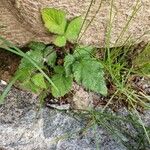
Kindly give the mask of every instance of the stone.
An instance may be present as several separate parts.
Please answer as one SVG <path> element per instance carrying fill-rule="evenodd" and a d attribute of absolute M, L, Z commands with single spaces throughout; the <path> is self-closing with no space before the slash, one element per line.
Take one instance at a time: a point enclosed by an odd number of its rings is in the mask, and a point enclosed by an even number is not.
<path fill-rule="evenodd" d="M 52 7 L 62 9 L 66 12 L 69 19 L 80 15 L 85 16 L 89 6 L 91 2 L 91 0 L 40 0 L 0 0 L 0 25 L 1 29 L 0 31 L 0 35 L 11 41 L 15 44 L 22 46 L 32 40 L 36 40 L 43 41 L 49 43 L 54 38 L 47 31 L 44 27 L 42 22 L 40 13 L 40 9 L 46 7 Z M 139 42 L 142 41 L 146 42 L 150 40 L 149 28 L 150 28 L 150 0 L 137 0 L 133 2 L 133 0 L 120 0 L 118 1 L 114 1 L 112 9 L 112 19 L 113 17 L 112 25 L 112 29 L 110 41 L 110 46 L 123 45 L 127 38 L 130 37 L 130 42 L 133 41 Z M 100 9 L 99 8 L 101 1 L 94 1 L 89 12 L 88 16 L 86 20 L 86 26 L 84 26 L 82 33 L 93 17 L 95 17 L 91 24 L 87 29 L 79 42 L 85 44 L 90 44 L 95 45 L 99 47 L 104 47 L 106 42 L 106 31 L 108 26 L 109 16 L 109 12 L 111 8 L 111 1 L 103 0 Z M 134 6 L 140 7 L 139 8 L 136 14 L 131 20 L 127 29 L 123 30 L 123 29 L 127 24 L 129 19 L 132 15 Z M 118 37 L 122 38 L 115 44 Z M 121 31 L 125 31 L 125 35 L 123 32 Z"/>
<path fill-rule="evenodd" d="M 0 148 L 5 150 L 42 150 L 85 150 L 96 150 L 96 142 L 101 148 L 101 150 L 107 149 L 108 150 L 127 150 L 124 146 L 120 144 L 120 142 L 113 139 L 106 131 L 99 127 L 98 126 L 95 132 L 95 128 L 90 128 L 81 136 L 80 131 L 86 127 L 87 122 L 84 118 L 80 117 L 78 119 L 70 113 L 68 114 L 62 111 L 59 111 L 47 108 L 42 108 L 38 110 L 39 106 L 38 100 L 32 94 L 25 92 L 19 90 L 15 88 L 12 88 L 8 95 L 6 99 L 5 104 L 0 106 Z M 2 92 L 5 86 L 0 84 L 0 91 Z M 96 135 L 94 134 L 99 133 Z M 95 141 L 98 140 L 98 142 Z"/>
<path fill-rule="evenodd" d="M 133 149 L 137 149 L 138 144 L 139 145 L 138 141 L 141 140 L 141 135 L 143 140 L 146 139 L 142 136 L 145 135 L 140 125 L 140 130 L 137 130 L 130 122 L 123 120 L 117 120 L 109 115 L 111 111 L 112 116 L 116 116 L 126 120 L 129 114 L 128 110 L 124 107 L 120 108 L 115 114 L 110 107 L 108 108 L 109 114 L 108 118 L 104 118 L 101 115 L 101 108 L 97 109 L 97 114 L 94 116 L 90 116 L 85 113 L 77 111 L 73 112 L 66 109 L 66 106 L 61 108 L 57 107 L 52 109 L 52 107 L 39 107 L 41 106 L 38 100 L 37 96 L 25 91 L 22 91 L 14 87 L 12 87 L 8 94 L 4 104 L 0 106 L 0 149 L 5 150 L 58 150 L 98 150 L 96 149 L 105 150 L 128 150 L 128 146 Z M 150 112 L 148 109 L 141 114 L 140 112 L 139 114 L 145 125 L 149 128 L 150 126 L 150 117 L 149 119 Z M 84 93 L 81 98 L 88 99 L 88 92 L 84 91 L 83 88 L 74 84 L 74 89 L 79 89 Z M 94 124 L 93 126 L 89 126 L 91 121 L 93 117 L 99 118 L 100 125 Z M 0 94 L 2 93 L 7 85 L 0 83 Z M 141 148 L 145 150 L 150 150 L 150 146 L 146 143 L 147 146 Z M 126 146 L 120 141 L 123 140 L 124 144 L 128 144 Z M 75 95 L 79 96 L 79 93 L 75 93 Z M 94 97 L 93 93 L 89 93 L 93 95 L 90 95 Z M 91 115 L 92 114 L 92 109 L 91 108 Z M 106 120 L 110 117 L 110 120 Z M 107 115 L 105 112 L 104 116 Z M 138 124 L 135 125 L 138 127 Z M 79 108 L 79 102 L 78 105 Z M 111 126 L 111 128 L 108 127 Z"/>

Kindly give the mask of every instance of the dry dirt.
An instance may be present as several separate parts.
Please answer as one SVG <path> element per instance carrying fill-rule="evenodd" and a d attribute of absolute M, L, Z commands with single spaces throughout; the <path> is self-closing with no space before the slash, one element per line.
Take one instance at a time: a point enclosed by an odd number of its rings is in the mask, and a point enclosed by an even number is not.
<path fill-rule="evenodd" d="M 11 79 L 12 76 L 15 72 L 19 64 L 20 60 L 20 58 L 14 54 L 6 51 L 7 50 L 4 50 L 0 49 L 0 79 L 1 79 L 7 82 Z"/>

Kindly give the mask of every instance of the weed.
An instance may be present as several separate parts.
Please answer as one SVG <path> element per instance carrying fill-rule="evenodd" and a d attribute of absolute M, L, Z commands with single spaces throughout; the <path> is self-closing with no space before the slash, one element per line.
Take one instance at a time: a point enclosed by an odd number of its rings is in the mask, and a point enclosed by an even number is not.
<path fill-rule="evenodd" d="M 124 27 L 115 43 L 114 49 L 110 47 L 111 34 L 113 21 L 113 15 L 112 13 L 114 0 L 111 0 L 111 5 L 108 26 L 106 36 L 106 49 L 102 52 L 104 57 L 100 60 L 95 57 L 94 53 L 97 49 L 90 46 L 84 46 L 78 45 L 77 41 L 79 41 L 97 14 L 94 15 L 80 37 L 79 35 L 81 30 L 86 22 L 86 18 L 94 1 L 91 2 L 85 17 L 82 21 L 81 16 L 74 18 L 70 21 L 66 20 L 66 15 L 64 11 L 59 10 L 52 8 L 44 8 L 41 12 L 44 23 L 49 32 L 53 33 L 55 37 L 53 44 L 48 45 L 38 42 L 32 42 L 29 46 L 30 50 L 26 54 L 1 37 L 5 49 L 23 57 L 20 65 L 15 77 L 6 89 L 2 95 L 0 101 L 3 102 L 4 98 L 8 92 L 13 83 L 17 80 L 19 81 L 19 85 L 23 88 L 28 89 L 36 93 L 41 93 L 40 95 L 43 99 L 46 95 L 45 93 L 51 92 L 54 97 L 59 97 L 63 96 L 71 90 L 73 80 L 82 85 L 87 89 L 101 94 L 109 98 L 108 102 L 101 111 L 97 111 L 93 110 L 88 112 L 88 117 L 90 116 L 92 121 L 90 122 L 88 127 L 99 125 L 108 130 L 115 138 L 120 139 L 120 141 L 130 149 L 136 145 L 139 149 L 145 149 L 150 142 L 149 135 L 149 127 L 146 128 L 137 110 L 137 106 L 141 106 L 145 108 L 149 109 L 149 97 L 144 93 L 139 94 L 136 90 L 133 89 L 129 81 L 130 78 L 135 75 L 139 75 L 149 76 L 150 72 L 149 59 L 149 51 L 150 47 L 149 44 L 139 53 L 134 58 L 132 62 L 130 57 L 133 53 L 134 55 L 133 42 L 129 43 L 130 35 L 121 47 L 116 47 L 117 44 L 121 41 L 124 34 L 133 18 L 140 8 L 139 0 L 136 1 L 132 14 Z M 124 118 L 115 116 L 107 112 L 106 109 L 109 105 L 115 99 L 121 100 L 128 105 L 129 110 L 131 109 L 134 114 L 132 113 L 124 119 Z M 120 121 L 128 122 L 135 128 L 137 132 L 136 136 L 126 133 L 124 129 L 120 127 Z M 109 88 L 107 89 L 104 77 L 104 71 L 108 86 L 110 85 L 114 88 L 112 93 Z M 129 145 L 127 138 L 135 143 L 133 146 Z M 102 2 L 101 0 L 98 10 L 95 12 L 97 13 L 101 7 Z M 45 96 L 41 95 L 43 92 Z"/>
<path fill-rule="evenodd" d="M 103 66 L 101 63 L 91 56 L 95 48 L 88 46 L 82 46 L 75 44 L 71 50 L 71 48 L 67 49 L 66 41 L 74 43 L 78 37 L 79 32 L 82 24 L 82 20 L 81 17 L 77 17 L 72 20 L 68 22 L 65 17 L 65 13 L 63 11 L 52 8 L 45 8 L 41 10 L 43 20 L 45 24 L 49 31 L 55 34 L 55 40 L 53 41 L 54 45 L 47 46 L 43 43 L 39 42 L 31 42 L 29 45 L 30 51 L 24 54 L 23 52 L 6 41 L 2 39 L 4 43 L 8 46 L 6 49 L 14 52 L 19 55 L 24 56 L 15 75 L 19 78 L 16 79 L 19 81 L 19 86 L 23 88 L 39 94 L 45 92 L 43 93 L 47 93 L 51 92 L 54 97 L 61 97 L 68 93 L 71 90 L 73 81 L 74 80 L 79 84 L 83 85 L 87 89 L 101 94 L 107 96 L 107 90 L 105 81 L 104 76 Z M 49 80 L 48 84 L 45 79 Z"/>

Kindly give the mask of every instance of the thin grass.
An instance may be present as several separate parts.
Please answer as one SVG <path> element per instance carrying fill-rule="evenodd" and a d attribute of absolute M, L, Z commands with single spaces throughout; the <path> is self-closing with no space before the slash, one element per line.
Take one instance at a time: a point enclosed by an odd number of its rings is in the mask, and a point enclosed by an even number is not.
<path fill-rule="evenodd" d="M 8 41 L 1 37 L 0 36 L 0 41 L 2 41 L 4 45 L 0 46 L 1 48 L 5 48 L 5 50 L 9 51 L 22 57 L 27 59 L 27 60 L 33 64 L 33 66 L 35 66 L 43 75 L 52 86 L 58 91 L 58 89 L 52 81 L 48 76 L 38 65 L 35 61 L 26 54 L 23 52 L 18 48 Z M 3 97 L 2 98 L 4 98 L 4 94 Z M 3 101 L 2 99 L 0 100 Z"/>
<path fill-rule="evenodd" d="M 149 143 L 150 143 L 150 139 L 147 131 L 145 126 L 140 117 L 140 116 L 136 110 L 135 104 L 138 102 L 142 102 L 139 98 L 133 94 L 132 89 L 131 90 L 129 89 L 127 81 L 131 74 L 135 70 L 132 68 L 126 69 L 126 59 L 125 58 L 128 53 L 131 49 L 131 48 L 134 43 L 135 42 L 131 42 L 129 45 L 129 41 L 131 37 L 131 35 L 130 34 L 124 42 L 123 46 L 119 48 L 116 48 L 119 41 L 121 41 L 130 24 L 132 20 L 135 16 L 141 7 L 140 0 L 137 0 L 135 5 L 133 6 L 132 11 L 133 9 L 132 14 L 129 18 L 127 22 L 123 28 L 114 45 L 115 45 L 113 50 L 110 51 L 111 36 L 113 21 L 113 6 L 114 0 L 111 0 L 110 10 L 109 15 L 109 20 L 107 28 L 106 39 L 106 52 L 104 57 L 105 62 L 103 62 L 105 69 L 110 73 L 108 73 L 111 78 L 113 82 L 116 86 L 117 88 L 116 92 L 113 94 L 108 102 L 104 107 L 102 111 L 103 113 L 105 110 L 109 105 L 112 101 L 116 94 L 124 95 L 127 97 L 127 101 L 132 107 L 136 111 L 136 115 L 139 119 L 145 134 Z M 128 44 L 128 47 L 122 51 L 122 47 L 127 44 Z M 122 71 L 125 70 L 126 70 L 126 74 L 122 75 Z M 145 32 L 142 36 L 137 39 L 137 41 L 147 33 Z M 143 102 L 143 106 L 144 104 L 146 107 L 146 103 Z M 123 55 L 120 57 L 120 56 L 121 52 Z M 118 56 L 120 59 L 118 62 Z M 111 127 L 107 127 L 111 130 Z M 91 20 L 90 25 L 92 22 Z M 126 76 L 127 77 L 123 77 L 123 76 Z M 117 59 L 117 63 L 116 61 Z"/>
<path fill-rule="evenodd" d="M 132 11 L 131 17 L 130 15 L 129 18 L 122 30 L 119 35 L 113 46 L 115 47 L 113 51 L 111 52 L 110 57 L 112 57 L 113 60 L 115 58 L 118 53 L 119 56 L 120 52 L 117 50 L 120 50 L 116 48 L 119 41 L 120 42 L 121 41 L 125 33 L 129 27 L 130 24 L 132 20 L 136 15 L 139 10 L 140 10 L 141 6 L 140 3 L 139 5 L 140 0 L 137 0 L 135 6 L 133 6 Z M 127 40 L 125 40 L 126 42 L 127 44 Z"/>
<path fill-rule="evenodd" d="M 7 86 L 3 92 L 1 96 L 0 94 L 0 105 L 4 103 L 4 100 L 5 98 L 9 92 L 11 88 L 15 83 L 18 79 L 19 77 L 20 76 L 16 76 L 12 78 L 12 79 Z"/>
<path fill-rule="evenodd" d="M 131 35 L 125 40 L 123 46 L 119 48 L 116 48 L 116 46 L 122 39 L 130 24 L 132 20 L 139 10 L 141 6 L 142 5 L 139 5 L 140 0 L 137 0 L 135 5 L 132 9 L 132 14 L 129 18 L 128 20 L 115 43 L 115 47 L 114 49 L 110 51 L 111 41 L 111 36 L 113 21 L 113 6 L 114 0 L 111 0 L 110 10 L 109 15 L 109 19 L 106 36 L 106 43 L 105 58 L 103 63 L 105 68 L 108 73 L 108 76 L 111 77 L 112 81 L 117 88 L 116 92 L 111 96 L 108 102 L 104 107 L 102 111 L 88 111 L 88 117 L 89 115 L 92 119 L 87 126 L 88 127 L 85 127 L 83 131 L 85 131 L 93 126 L 94 128 L 98 125 L 101 126 L 106 129 L 110 133 L 121 140 L 123 143 L 126 142 L 126 136 L 125 138 L 121 132 L 120 134 L 116 124 L 115 122 L 112 127 L 111 121 L 115 120 L 116 123 L 117 122 L 121 120 L 121 121 L 128 122 L 132 121 L 127 118 L 119 117 L 109 113 L 105 111 L 106 109 L 112 101 L 117 94 L 122 94 L 126 96 L 126 100 L 132 107 L 135 113 L 136 114 L 132 114 L 132 118 L 133 117 L 137 116 L 139 122 L 134 121 L 132 122 L 135 126 L 137 124 L 139 125 L 140 123 L 140 129 L 144 131 L 142 137 L 143 137 L 137 145 L 139 145 L 136 147 L 140 147 L 143 142 L 145 135 L 150 145 L 150 141 L 149 134 L 139 114 L 136 109 L 136 104 L 137 102 L 141 102 L 141 100 L 138 95 L 137 96 L 133 90 L 128 88 L 128 78 L 129 78 L 131 74 L 135 72 L 133 68 L 126 68 L 126 62 L 125 57 L 130 50 L 131 46 L 135 43 L 133 42 L 129 43 L 129 41 L 131 37 Z M 52 82 L 49 78 L 42 70 L 39 66 L 36 65 L 34 61 L 17 48 L 13 46 L 13 50 L 12 48 L 7 48 L 6 50 L 10 51 L 27 59 L 40 71 L 51 84 L 55 87 Z M 94 20 L 101 7 L 102 2 L 101 0 L 98 9 L 83 32 L 79 38 L 78 36 L 78 41 L 82 38 L 86 31 L 92 23 Z M 91 0 L 90 4 L 86 13 L 81 29 L 82 30 L 85 24 L 87 18 L 92 6 L 95 1 Z M 122 47 L 128 43 L 128 47 L 122 51 Z M 140 96 L 145 98 L 148 99 L 147 95 L 143 95 L 141 92 Z M 144 34 L 137 39 L 137 41 L 146 34 L 148 33 L 146 31 Z M 117 60 L 121 53 L 123 53 L 119 60 Z M 9 45 L 7 42 L 2 39 L 1 39 L 3 42 Z M 63 137 L 67 138 L 69 138 L 68 134 Z M 96 145 L 97 149 L 99 148 L 98 142 Z M 121 71 L 125 71 L 124 75 Z M 97 138 L 96 136 L 96 140 L 97 142 Z M 147 103 L 142 103 L 145 104 Z"/>
<path fill-rule="evenodd" d="M 91 1 L 87 10 L 82 24 L 80 29 L 80 33 L 81 33 L 82 30 L 86 22 L 86 20 L 88 16 L 90 11 L 93 4 L 94 2 L 95 4 L 95 0 L 91 0 Z M 77 40 L 78 43 L 79 40 L 79 33 Z"/>
<path fill-rule="evenodd" d="M 100 10 L 102 5 L 103 0 L 101 0 L 95 13 L 89 22 L 86 26 L 83 32 L 78 39 L 78 44 L 82 38 L 85 34 L 88 29 L 96 17 L 96 16 Z M 83 23 L 85 23 L 89 13 L 90 11 L 91 6 L 90 4 L 88 11 L 87 12 L 87 16 L 86 14 L 84 21 L 85 19 L 85 22 Z M 82 26 L 81 30 L 84 28 Z M 92 1 L 91 2 L 92 4 Z M 82 31 L 80 31 L 80 32 L 81 32 Z"/>
<path fill-rule="evenodd" d="M 96 111 L 94 113 L 91 111 L 89 112 L 91 116 L 93 119 L 92 120 L 87 127 L 87 129 L 92 126 L 94 127 L 98 124 L 99 125 L 101 125 L 106 129 L 113 135 L 114 135 L 120 139 L 121 139 L 123 143 L 126 139 L 120 132 L 110 125 L 108 123 L 106 120 L 113 119 L 113 115 L 108 115 L 106 111 L 105 110 L 109 105 L 112 101 L 114 97 L 118 94 L 122 95 L 122 94 L 126 96 L 127 101 L 132 107 L 136 113 L 131 115 L 134 117 L 136 115 L 139 119 L 141 121 L 136 124 L 140 124 L 142 129 L 143 129 L 147 139 L 149 143 L 150 141 L 149 135 L 145 126 L 138 112 L 137 112 L 135 104 L 141 101 L 128 86 L 128 82 L 127 82 L 130 76 L 134 71 L 134 69 L 132 68 L 126 68 L 126 61 L 125 57 L 131 49 L 131 48 L 134 43 L 134 42 L 129 43 L 129 41 L 131 37 L 131 35 L 130 34 L 124 42 L 123 46 L 119 48 L 116 48 L 116 44 L 117 45 L 119 41 L 121 41 L 130 24 L 132 20 L 139 10 L 141 6 L 139 3 L 141 1 L 137 0 L 135 6 L 134 5 L 132 9 L 133 9 L 132 14 L 129 18 L 128 20 L 115 43 L 115 47 L 114 49 L 110 51 L 111 41 L 111 36 L 113 21 L 115 14 L 113 17 L 113 12 L 114 0 L 111 0 L 111 3 L 109 15 L 109 19 L 106 36 L 106 52 L 105 61 L 103 62 L 105 69 L 110 73 L 108 73 L 112 80 L 115 84 L 117 88 L 116 92 L 112 95 L 108 102 L 100 113 Z M 83 33 L 79 38 L 78 40 L 80 40 L 94 20 L 96 15 L 99 11 L 102 3 L 100 1 L 100 5 L 97 10 L 96 13 L 91 20 L 83 32 Z M 85 21 L 88 16 L 90 10 L 93 3 L 93 1 L 91 1 L 91 2 L 85 17 L 84 22 L 85 24 Z M 122 51 L 122 47 L 128 43 L 128 47 Z M 122 53 L 124 54 L 120 57 L 119 61 L 116 61 L 120 55 Z M 137 41 L 143 36 L 147 33 L 144 33 L 142 36 L 137 39 Z M 116 121 L 123 118 L 115 118 Z M 126 71 L 124 75 L 123 76 L 122 71 Z M 98 144 L 96 144 L 97 148 L 99 148 Z M 128 122 L 130 120 L 126 119 L 127 123 Z M 113 63 L 115 62 L 119 64 L 117 64 Z M 145 104 L 146 106 L 146 103 L 142 103 Z M 135 123 L 134 121 L 133 124 Z M 140 142 L 139 145 L 141 144 Z"/>
<path fill-rule="evenodd" d="M 103 112 L 94 110 L 89 111 L 87 110 L 82 110 L 86 113 L 84 114 L 83 115 L 81 110 L 81 114 L 79 110 L 75 114 L 76 117 L 83 118 L 84 118 L 85 121 L 86 116 L 88 121 L 89 119 L 89 122 L 87 122 L 85 127 L 80 130 L 76 131 L 71 131 L 59 136 L 55 138 L 50 142 L 56 142 L 59 140 L 70 139 L 68 138 L 73 138 L 74 135 L 78 135 L 78 134 L 82 137 L 86 136 L 89 130 L 93 129 L 94 131 L 93 133 L 95 136 L 96 149 L 100 150 L 101 146 L 100 144 L 101 142 L 99 138 L 100 136 L 97 128 L 99 127 L 103 129 L 114 139 L 118 140 L 125 146 L 129 149 L 137 150 L 137 147 L 141 147 L 142 146 L 145 150 L 147 146 L 148 148 L 149 146 L 149 144 L 144 144 L 146 143 L 145 138 L 143 133 L 144 133 L 143 129 L 141 126 L 141 124 L 138 119 L 133 116 L 136 116 L 132 113 L 130 111 L 128 116 L 118 116 L 113 113 L 106 111 Z M 135 135 L 130 135 L 130 132 L 124 128 L 126 125 L 130 125 L 131 127 L 130 131 L 131 130 L 134 129 Z M 131 139 L 134 141 L 133 143 L 130 141 Z"/>
<path fill-rule="evenodd" d="M 130 24 L 132 20 L 135 16 L 141 7 L 142 6 L 140 2 L 140 0 L 137 0 L 135 6 L 133 6 L 132 11 L 133 9 L 132 13 L 127 22 L 123 28 L 123 29 L 117 39 L 114 45 L 115 48 L 117 43 L 118 45 L 119 40 L 121 40 L 124 34 L 127 30 L 129 28 L 129 24 Z"/>

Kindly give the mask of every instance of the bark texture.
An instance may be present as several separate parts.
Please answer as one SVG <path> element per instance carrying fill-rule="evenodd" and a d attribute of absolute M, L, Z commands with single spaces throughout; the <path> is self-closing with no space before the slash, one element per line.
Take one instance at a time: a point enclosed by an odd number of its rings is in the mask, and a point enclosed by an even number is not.
<path fill-rule="evenodd" d="M 52 40 L 51 34 L 47 32 L 42 23 L 40 13 L 40 9 L 46 7 L 53 7 L 65 10 L 68 14 L 67 18 L 71 18 L 75 16 L 81 15 L 84 17 L 88 8 L 90 4 L 91 0 L 0 0 L 0 24 L 1 28 L 0 31 L 0 35 L 1 35 L 14 43 L 18 45 L 23 45 L 27 43 L 32 40 L 39 40 L 44 41 L 48 43 Z M 89 14 L 87 18 L 87 24 L 97 11 L 98 12 L 90 27 L 87 30 L 81 40 L 82 43 L 87 44 L 93 44 L 99 46 L 104 46 L 105 41 L 107 24 L 109 19 L 110 3 L 112 2 L 109 0 L 103 0 L 100 10 L 98 8 L 101 1 L 98 0 L 93 3 Z M 143 35 L 146 31 L 150 30 L 150 0 L 139 0 L 139 5 L 141 5 L 137 13 L 130 23 L 128 28 L 123 36 L 121 34 L 122 40 L 119 40 L 122 44 L 129 35 L 132 40 L 134 40 Z M 111 45 L 113 45 L 128 21 L 128 18 L 132 16 L 133 8 L 136 4 L 136 0 L 135 1 L 131 0 L 114 0 L 112 17 L 113 17 L 111 40 Z M 150 40 L 150 35 L 148 34 L 141 38 L 141 40 L 148 41 Z"/>

